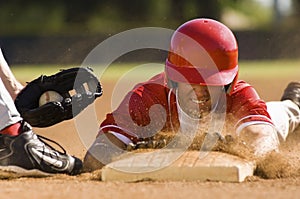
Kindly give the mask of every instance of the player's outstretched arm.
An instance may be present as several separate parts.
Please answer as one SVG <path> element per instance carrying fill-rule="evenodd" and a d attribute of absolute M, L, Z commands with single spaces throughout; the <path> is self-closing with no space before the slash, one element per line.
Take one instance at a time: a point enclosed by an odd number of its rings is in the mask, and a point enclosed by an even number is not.
<path fill-rule="evenodd" d="M 0 49 L 0 77 L 2 80 L 6 88 L 13 99 L 14 101 L 18 94 L 23 88 L 24 86 L 16 79 L 9 66 L 3 55 L 1 48 Z"/>
<path fill-rule="evenodd" d="M 98 136 L 92 145 L 87 152 L 84 158 L 83 169 L 84 172 L 88 172 L 100 169 L 104 166 L 109 163 L 115 158 L 122 154 L 126 149 L 126 145 L 116 137 L 112 134 L 108 132 L 109 133 L 103 133 L 99 135 Z"/>
<path fill-rule="evenodd" d="M 255 125 L 250 125 L 244 128 L 240 133 L 240 139 L 242 140 L 253 149 L 254 153 L 254 155 L 259 156 L 263 156 L 270 152 L 274 151 L 278 151 L 279 143 L 277 133 L 275 129 L 272 125 L 266 124 L 253 124 Z"/>

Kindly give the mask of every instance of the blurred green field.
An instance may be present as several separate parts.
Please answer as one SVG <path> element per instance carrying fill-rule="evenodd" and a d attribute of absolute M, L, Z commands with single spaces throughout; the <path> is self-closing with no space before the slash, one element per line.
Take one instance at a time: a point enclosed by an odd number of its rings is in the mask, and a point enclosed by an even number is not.
<path fill-rule="evenodd" d="M 265 61 L 242 61 L 239 63 L 240 69 L 240 78 L 244 78 L 248 79 L 255 78 L 270 78 L 270 79 L 278 77 L 289 77 L 292 79 L 300 79 L 300 59 L 298 60 L 287 60 Z M 151 64 L 129 63 L 124 64 L 115 64 L 108 67 L 98 66 L 92 66 L 95 73 L 100 79 L 105 80 L 112 80 L 117 79 L 123 76 L 135 79 L 147 79 L 157 73 L 163 71 L 164 65 L 155 63 Z M 45 65 L 35 66 L 37 65 L 16 65 L 11 67 L 13 72 L 19 81 L 24 82 L 29 81 L 43 74 L 48 76 L 57 72 L 61 69 L 66 69 L 75 66 L 69 65 L 65 66 Z"/>

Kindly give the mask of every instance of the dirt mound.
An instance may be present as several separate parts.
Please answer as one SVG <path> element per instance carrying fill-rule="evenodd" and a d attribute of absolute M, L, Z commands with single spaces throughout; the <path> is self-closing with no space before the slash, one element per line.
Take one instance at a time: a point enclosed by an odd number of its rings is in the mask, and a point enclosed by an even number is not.
<path fill-rule="evenodd" d="M 238 139 L 227 136 L 222 140 L 220 139 L 212 149 L 213 151 L 217 151 L 226 153 L 238 156 L 245 159 L 254 161 L 257 163 L 257 167 L 255 171 L 255 175 L 261 178 L 266 179 L 270 179 L 292 177 L 296 177 L 300 176 L 300 153 L 297 152 L 300 151 L 300 127 L 294 133 L 290 134 L 286 141 L 281 143 L 279 152 L 272 152 L 261 158 L 258 158 L 252 155 L 253 154 L 250 148 L 244 144 L 244 142 Z M 205 139 L 206 134 L 200 133 L 195 136 L 193 141 L 188 150 L 200 150 L 204 139 Z M 165 140 L 166 145 L 171 142 L 174 138 L 175 134 L 171 132 L 159 132 L 155 137 L 156 140 Z"/>
<path fill-rule="evenodd" d="M 282 142 L 280 146 L 280 151 L 277 153 L 273 152 L 262 158 L 256 160 L 257 164 L 257 168 L 254 174 L 263 178 L 270 179 L 277 178 L 296 177 L 300 176 L 300 166 L 299 162 L 300 158 L 300 153 L 298 152 L 300 149 L 300 129 L 298 128 L 295 132 L 290 134 L 285 142 Z"/>

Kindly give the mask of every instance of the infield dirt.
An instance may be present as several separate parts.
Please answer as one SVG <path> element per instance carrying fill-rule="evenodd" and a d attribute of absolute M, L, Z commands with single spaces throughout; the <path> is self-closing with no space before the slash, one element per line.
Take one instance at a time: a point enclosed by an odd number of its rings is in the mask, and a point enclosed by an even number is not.
<path fill-rule="evenodd" d="M 259 161 L 256 176 L 249 178 L 244 182 L 240 183 L 204 182 L 194 182 L 178 181 L 174 182 L 162 181 L 145 181 L 133 183 L 107 182 L 102 182 L 100 179 L 101 169 L 92 173 L 85 173 L 78 176 L 56 175 L 52 177 L 42 178 L 14 178 L 11 176 L 3 176 L 0 182 L 1 198 L 99 198 L 103 199 L 108 198 L 121 198 L 125 199 L 142 198 L 151 198 L 155 199 L 160 198 L 222 198 L 226 199 L 241 198 L 297 198 L 300 194 L 300 135 L 300 128 L 289 136 L 286 142 L 281 145 L 281 152 L 278 154 L 272 154 Z M 80 137 L 77 132 L 73 120 L 70 120 L 45 129 L 35 128 L 36 133 L 46 136 L 62 144 L 69 153 L 77 156 L 83 158 L 86 151 L 86 147 L 81 141 Z M 267 101 L 280 99 L 283 90 L 287 84 L 292 79 L 278 78 L 274 79 L 254 79 L 248 80 L 257 90 L 261 97 Z M 104 96 L 96 100 L 96 108 L 99 121 L 103 119 L 106 113 L 110 111 L 110 98 L 114 83 L 107 81 L 103 82 L 104 92 Z M 86 135 L 94 136 L 97 132 L 91 132 L 87 129 Z"/>

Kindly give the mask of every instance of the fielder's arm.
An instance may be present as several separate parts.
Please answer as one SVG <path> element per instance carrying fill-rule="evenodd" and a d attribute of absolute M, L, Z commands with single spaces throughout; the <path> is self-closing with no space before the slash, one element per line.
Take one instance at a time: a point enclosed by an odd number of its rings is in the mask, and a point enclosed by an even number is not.
<path fill-rule="evenodd" d="M 24 86 L 17 80 L 10 69 L 10 68 L 4 57 L 2 52 L 0 48 L 0 77 L 2 80 L 6 88 L 13 99 L 13 101 L 21 90 L 22 90 Z"/>

